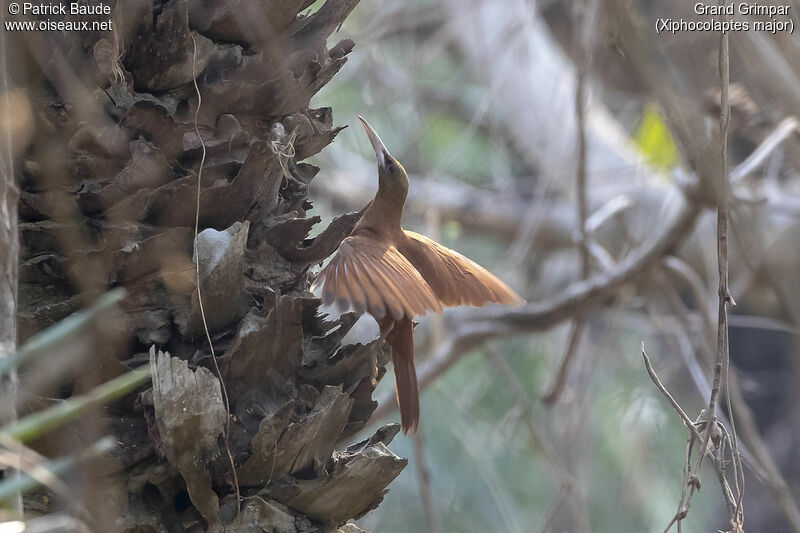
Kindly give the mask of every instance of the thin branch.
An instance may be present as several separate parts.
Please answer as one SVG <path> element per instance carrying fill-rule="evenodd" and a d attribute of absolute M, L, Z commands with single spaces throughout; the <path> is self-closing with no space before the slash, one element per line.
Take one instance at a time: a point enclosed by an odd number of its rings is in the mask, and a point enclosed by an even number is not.
<path fill-rule="evenodd" d="M 708 336 L 708 341 L 713 341 L 713 327 L 711 310 L 706 307 L 705 303 L 708 296 L 708 290 L 700 276 L 691 266 L 681 259 L 675 256 L 670 256 L 664 259 L 663 265 L 668 273 L 679 278 L 682 282 L 686 284 L 691 293 L 703 324 L 704 330 Z"/>
<path fill-rule="evenodd" d="M 578 158 L 576 172 L 576 188 L 579 235 L 579 246 L 581 262 L 581 280 L 587 279 L 590 274 L 590 262 L 589 239 L 587 225 L 588 213 L 587 190 L 587 144 L 585 103 L 586 75 L 588 64 L 591 58 L 591 47 L 588 41 L 592 34 L 590 22 L 594 11 L 594 3 L 581 14 L 581 29 L 578 33 L 578 54 L 575 99 L 575 110 L 577 129 Z M 584 328 L 584 315 L 579 313 L 572 321 L 566 349 L 555 379 L 542 398 L 544 405 L 553 405 L 560 397 L 566 385 L 569 370 L 575 358 Z"/>
<path fill-rule="evenodd" d="M 719 67 L 721 90 L 720 119 L 719 123 L 720 135 L 721 171 L 719 175 L 717 194 L 717 249 L 719 282 L 718 295 L 719 301 L 718 314 L 717 354 L 714 369 L 711 393 L 707 410 L 707 426 L 700 449 L 705 450 L 711 438 L 712 430 L 717 424 L 716 410 L 722 382 L 727 373 L 729 362 L 729 344 L 727 314 L 727 303 L 734 303 L 728 288 L 728 210 L 727 142 L 730 113 L 728 97 L 729 73 L 729 59 L 728 34 L 723 32 L 720 38 L 719 59 Z M 741 519 L 741 488 L 739 491 L 735 517 L 731 516 L 732 523 L 738 523 Z M 700 453 L 695 471 L 699 471 L 705 454 Z M 733 453 L 738 455 L 738 448 L 734 436 Z"/>
<path fill-rule="evenodd" d="M 691 432 L 693 437 L 699 441 L 703 439 L 695 426 L 694 422 L 690 419 L 686 413 L 663 384 L 657 375 L 645 350 L 643 341 L 642 343 L 641 350 L 646 369 L 651 379 L 657 387 L 667 399 L 672 407 L 680 417 L 685 425 Z"/>
<path fill-rule="evenodd" d="M 541 398 L 542 403 L 549 406 L 554 404 L 561 396 L 565 388 L 568 374 L 576 353 L 583 330 L 584 320 L 582 316 L 578 316 L 572 320 L 564 355 L 558 369 L 555 380 L 551 384 L 547 391 Z"/>
<path fill-rule="evenodd" d="M 629 282 L 650 268 L 680 243 L 693 227 L 701 208 L 684 200 L 677 212 L 667 224 L 662 227 L 660 232 L 640 247 L 630 253 L 611 271 L 597 274 L 584 281 L 574 283 L 551 299 L 517 308 L 497 308 L 473 311 L 463 311 L 453 315 L 460 315 L 462 322 L 468 322 L 470 329 L 480 323 L 498 325 L 509 332 L 518 333 L 544 330 L 600 304 L 615 293 L 623 285 Z"/>
<path fill-rule="evenodd" d="M 700 486 L 699 480 L 691 475 L 692 471 L 699 473 L 710 443 L 714 444 L 715 454 L 710 453 L 714 460 L 723 494 L 729 513 L 731 526 L 740 531 L 743 520 L 742 501 L 744 480 L 729 395 L 727 396 L 729 413 L 731 413 L 732 441 L 725 427 L 717 418 L 718 401 L 723 379 L 727 382 L 729 359 L 729 344 L 727 314 L 727 305 L 734 302 L 730 295 L 728 284 L 728 208 L 727 141 L 730 113 L 728 97 L 729 73 L 729 46 L 727 33 L 722 33 L 719 48 L 719 69 L 721 89 L 721 98 L 719 123 L 720 165 L 716 187 L 717 219 L 717 249 L 719 284 L 718 293 L 719 302 L 718 309 L 717 349 L 708 408 L 702 410 L 698 418 L 692 425 L 692 433 L 685 471 L 688 475 L 688 482 L 685 475 L 684 484 L 676 515 L 665 529 L 665 533 L 676 523 L 680 533 L 681 523 L 687 513 L 693 496 Z M 731 442 L 731 455 L 733 459 L 737 499 L 735 505 L 732 500 L 733 496 L 726 478 L 724 448 L 726 442 Z M 686 414 L 658 380 L 643 350 L 648 373 L 686 423 Z M 692 470 L 691 447 L 696 439 L 697 429 L 703 432 L 696 465 Z M 686 492 L 687 482 L 690 486 L 688 496 Z"/>
<path fill-rule="evenodd" d="M 440 520 L 435 508 L 433 494 L 430 481 L 430 471 L 427 465 L 422 429 L 418 429 L 412 440 L 413 442 L 415 462 L 420 491 L 425 517 L 426 525 L 428 533 L 438 533 L 441 531 Z"/>
<path fill-rule="evenodd" d="M 742 395 L 737 374 L 734 372 L 729 375 L 726 387 L 727 397 L 731 405 L 727 409 L 741 424 L 747 446 L 740 450 L 742 457 L 746 462 L 748 467 L 759 481 L 771 491 L 794 531 L 800 533 L 800 510 L 784 478 L 775 463 L 757 428 L 753 414 Z M 730 324 L 741 321 L 740 327 L 760 327 L 797 334 L 797 331 L 776 321 L 759 317 L 749 317 L 735 315 L 728 320 Z M 695 348 L 689 352 L 696 356 L 692 358 L 682 351 L 687 366 L 699 366 L 697 361 L 703 353 L 714 354 L 714 338 L 708 339 L 703 343 L 696 344 L 693 337 L 688 338 Z M 702 395 L 707 394 L 711 387 L 710 383 L 702 384 L 695 379 L 695 384 Z M 676 315 L 680 319 L 685 318 L 685 314 L 675 307 Z M 700 375 L 699 369 L 692 374 Z M 676 298 L 672 298 L 674 306 Z"/>
<path fill-rule="evenodd" d="M 779 146 L 794 133 L 800 131 L 800 121 L 793 115 L 782 120 L 778 125 L 745 160 L 730 172 L 730 179 L 731 183 L 737 183 L 747 177 L 759 167 L 772 152 L 775 148 Z"/>
<path fill-rule="evenodd" d="M 592 0 L 587 0 L 591 3 L 581 15 L 581 29 L 578 33 L 578 42 L 579 56 L 577 67 L 577 74 L 575 96 L 575 112 L 577 127 L 578 158 L 576 172 L 576 189 L 580 239 L 581 267 L 581 279 L 589 278 L 590 270 L 590 256 L 588 248 L 588 238 L 587 225 L 588 213 L 587 190 L 587 168 L 588 146 L 586 127 L 586 84 L 587 70 L 592 57 L 590 40 L 593 35 L 594 23 L 594 10 L 596 2 Z"/>
<path fill-rule="evenodd" d="M 646 369 L 651 379 L 660 391 L 664 395 L 690 432 L 690 437 L 687 446 L 686 461 L 684 465 L 684 476 L 681 495 L 676 513 L 665 528 L 664 533 L 668 532 L 675 524 L 680 532 L 682 528 L 682 520 L 687 516 L 693 495 L 700 487 L 700 481 L 693 472 L 700 472 L 696 469 L 692 469 L 691 457 L 695 442 L 701 442 L 705 436 L 714 433 L 711 429 L 701 432 L 704 426 L 709 428 L 709 420 L 704 409 L 702 410 L 696 421 L 692 421 L 665 386 L 657 375 L 644 349 L 644 345 L 642 342 L 642 354 Z M 735 513 L 736 506 L 725 472 L 725 459 L 724 454 L 718 453 L 715 457 L 711 454 L 707 443 L 700 448 L 703 457 L 707 453 L 714 458 L 714 466 L 726 505 L 732 517 Z M 727 435 L 727 431 L 720 422 L 716 422 L 717 435 Z M 724 446 L 724 438 L 720 443 L 720 446 Z"/>
<path fill-rule="evenodd" d="M 759 481 L 771 491 L 795 533 L 800 533 L 800 510 L 785 479 L 776 465 L 765 443 L 759 434 L 753 414 L 743 397 L 736 372 L 730 374 L 727 390 L 732 406 L 732 412 L 739 423 L 747 446 L 740 448 L 743 461 Z M 698 343 L 694 337 L 683 334 L 691 346 L 679 351 L 691 373 L 696 387 L 701 396 L 707 396 L 712 386 L 706 379 L 699 367 L 698 359 L 702 358 L 701 354 L 714 353 L 715 338 Z M 666 297 L 672 303 L 676 318 L 679 322 L 687 320 L 686 313 L 676 306 L 681 304 L 673 289 L 671 298 Z M 681 334 L 687 327 L 679 328 L 672 328 L 675 334 Z M 735 314 L 731 319 L 741 317 Z"/>
<path fill-rule="evenodd" d="M 728 291 L 728 243 L 727 239 L 728 211 L 728 193 L 726 168 L 727 144 L 727 131 L 729 111 L 728 102 L 727 68 L 727 34 L 723 33 L 720 50 L 721 99 L 720 114 L 720 138 L 722 158 L 722 171 L 719 177 L 717 195 L 717 247 L 719 284 L 718 293 L 719 300 L 718 311 L 717 354 L 714 366 L 712 386 L 707 412 L 710 421 L 716 421 L 716 409 L 722 381 L 723 370 L 729 356 L 728 349 L 727 304 L 730 299 L 730 295 Z M 711 431 L 707 431 L 703 439 L 703 447 L 707 446 Z M 697 470 L 701 466 L 703 458 L 702 454 L 698 459 Z M 725 58 L 723 59 L 723 49 L 726 50 Z"/>

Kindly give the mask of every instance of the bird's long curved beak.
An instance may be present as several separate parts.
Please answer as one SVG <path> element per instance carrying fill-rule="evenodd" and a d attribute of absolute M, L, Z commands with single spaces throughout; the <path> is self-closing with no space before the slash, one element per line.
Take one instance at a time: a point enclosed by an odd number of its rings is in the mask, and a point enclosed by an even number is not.
<path fill-rule="evenodd" d="M 388 151 L 375 130 L 364 118 L 359 115 L 358 117 L 366 131 L 367 135 L 374 150 L 380 167 L 384 167 L 387 162 L 387 156 L 390 155 Z"/>

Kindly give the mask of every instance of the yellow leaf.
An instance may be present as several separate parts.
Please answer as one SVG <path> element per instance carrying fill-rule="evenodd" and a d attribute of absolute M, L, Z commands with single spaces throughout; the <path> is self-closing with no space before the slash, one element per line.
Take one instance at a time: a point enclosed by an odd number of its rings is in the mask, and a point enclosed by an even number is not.
<path fill-rule="evenodd" d="M 668 128 L 659 115 L 658 110 L 653 106 L 647 106 L 639 127 L 634 137 L 635 142 L 645 156 L 650 164 L 666 169 L 671 169 L 678 165 L 680 160 L 678 149 Z"/>

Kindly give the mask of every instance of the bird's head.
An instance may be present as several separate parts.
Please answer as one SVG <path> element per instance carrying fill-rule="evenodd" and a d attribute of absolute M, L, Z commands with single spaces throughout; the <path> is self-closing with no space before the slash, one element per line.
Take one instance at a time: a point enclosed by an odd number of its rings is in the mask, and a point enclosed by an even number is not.
<path fill-rule="evenodd" d="M 378 164 L 379 180 L 379 186 L 384 187 L 391 192 L 402 196 L 404 201 L 409 185 L 408 174 L 402 165 L 389 152 L 372 126 L 362 117 L 358 116 L 366 132 L 372 146 L 375 152 Z"/>

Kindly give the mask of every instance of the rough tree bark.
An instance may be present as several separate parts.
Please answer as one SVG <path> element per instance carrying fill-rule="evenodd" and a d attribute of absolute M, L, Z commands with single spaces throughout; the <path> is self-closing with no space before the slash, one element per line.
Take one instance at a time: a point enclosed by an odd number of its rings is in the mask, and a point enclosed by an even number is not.
<path fill-rule="evenodd" d="M 326 41 L 355 6 L 358 0 L 329 0 L 313 14 L 303 14 L 312 1 L 251 2 L 194 0 L 186 2 L 117 2 L 113 9 L 113 32 L 37 33 L 25 36 L 25 78 L 36 109 L 35 136 L 21 172 L 20 333 L 25 338 L 67 315 L 110 286 L 124 285 L 130 293 L 123 305 L 128 342 L 112 353 L 88 357 L 76 374 L 101 366 L 104 377 L 149 362 L 154 384 L 104 413 L 120 444 L 105 472 L 111 473 L 110 513 L 120 531 L 328 531 L 374 508 L 406 463 L 386 447 L 399 428 L 387 426 L 365 441 L 340 449 L 365 424 L 378 404 L 370 398 L 388 359 L 381 342 L 341 347 L 341 340 L 356 320 L 349 314 L 332 323 L 317 315 L 319 301 L 308 292 L 310 268 L 331 253 L 357 222 L 357 213 L 339 217 L 314 240 L 306 237 L 318 218 L 307 218 L 307 186 L 320 169 L 300 161 L 321 151 L 339 133 L 330 108 L 309 109 L 311 97 L 340 70 L 355 43 L 345 39 L 328 48 Z M 200 311 L 201 298 L 213 350 L 209 345 Z M 199 260 L 200 293 L 195 282 L 194 256 Z M 200 234 L 193 235 L 197 203 Z"/>

